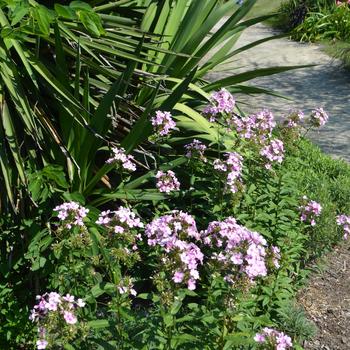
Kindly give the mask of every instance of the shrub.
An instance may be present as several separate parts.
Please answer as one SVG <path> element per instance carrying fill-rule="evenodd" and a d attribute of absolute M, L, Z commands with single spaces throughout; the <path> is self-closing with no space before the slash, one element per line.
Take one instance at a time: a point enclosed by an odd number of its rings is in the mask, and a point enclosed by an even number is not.
<path fill-rule="evenodd" d="M 255 346 L 254 337 L 260 341 L 275 341 L 269 336 L 284 337 L 288 349 L 291 340 L 296 345 L 312 332 L 300 314 L 285 312 L 305 274 L 305 265 L 326 248 L 338 240 L 335 217 L 336 211 L 348 213 L 349 192 L 340 197 L 330 191 L 348 176 L 350 170 L 345 164 L 331 160 L 300 136 L 301 119 L 292 114 L 283 126 L 276 127 L 272 114 L 265 110 L 254 115 L 242 117 L 237 113 L 235 102 L 226 90 L 212 94 L 210 108 L 204 108 L 206 118 L 198 113 L 195 122 L 186 121 L 174 113 L 163 113 L 174 128 L 172 134 L 160 135 L 159 124 L 153 125 L 159 148 L 149 150 L 156 161 L 149 177 L 143 174 L 143 188 L 136 198 L 128 186 L 131 182 L 125 177 L 119 190 L 109 193 L 117 200 L 115 204 L 102 205 L 102 212 L 95 206 L 72 194 L 65 195 L 69 202 L 56 207 L 48 229 L 39 233 L 27 255 L 34 267 L 43 258 L 39 271 L 50 271 L 44 282 L 39 303 L 33 310 L 32 317 L 39 325 L 38 347 L 50 347 L 62 343 L 82 349 L 107 348 L 141 349 L 145 343 L 151 349 L 211 349 Z M 314 226 L 300 220 L 300 207 L 303 195 L 321 201 L 323 209 Z M 165 192 L 144 188 L 149 181 L 156 188 L 157 170 L 164 164 L 170 164 L 172 182 L 176 174 L 177 185 Z M 125 171 L 122 161 L 139 163 L 137 155 L 128 157 L 119 150 L 105 161 Z M 285 147 L 273 147 L 277 137 L 282 138 Z M 169 159 L 183 159 L 180 166 L 172 166 Z M 193 142 L 193 127 L 200 142 Z M 308 122 L 315 124 L 315 110 Z M 35 256 L 36 246 L 43 247 Z M 194 151 L 181 158 L 190 148 Z M 288 339 L 286 326 L 293 339 Z M 311 166 L 305 164 L 312 159 Z"/>

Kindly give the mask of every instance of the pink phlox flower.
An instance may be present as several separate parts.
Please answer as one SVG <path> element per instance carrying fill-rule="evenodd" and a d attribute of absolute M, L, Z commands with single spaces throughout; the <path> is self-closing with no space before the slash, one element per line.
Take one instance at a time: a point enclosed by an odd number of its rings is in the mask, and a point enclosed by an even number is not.
<path fill-rule="evenodd" d="M 310 122 L 312 126 L 316 127 L 320 127 L 325 125 L 329 118 L 328 114 L 326 113 L 322 107 L 318 108 L 316 108 L 316 109 L 312 111 L 310 118 Z"/>
<path fill-rule="evenodd" d="M 300 213 L 300 219 L 301 221 L 309 223 L 312 227 L 316 225 L 316 217 L 320 216 L 320 215 L 322 211 L 322 206 L 318 202 L 311 200 L 310 201 L 305 197 L 303 197 L 304 204 L 299 207 Z"/>
<path fill-rule="evenodd" d="M 111 233 L 118 234 L 122 234 L 129 233 L 131 229 L 139 228 L 143 228 L 144 226 L 140 219 L 131 209 L 121 206 L 117 209 L 119 210 L 113 211 L 109 210 L 101 212 L 96 223 L 106 228 Z M 142 238 L 135 234 L 135 238 Z"/>
<path fill-rule="evenodd" d="M 63 296 L 55 292 L 49 292 L 51 293 L 46 293 L 41 296 L 39 294 L 36 298 L 38 302 L 37 303 L 32 310 L 29 318 L 34 322 L 39 322 L 44 319 L 50 313 L 58 313 L 62 315 L 67 324 L 74 324 L 78 321 L 72 310 L 77 307 L 81 307 L 85 306 L 85 302 L 81 299 L 75 301 L 75 297 L 73 295 L 67 294 Z M 39 327 L 40 337 L 45 337 L 45 327 Z"/>
<path fill-rule="evenodd" d="M 181 283 L 183 280 L 185 275 L 184 273 L 180 271 L 176 271 L 173 276 L 172 279 L 175 283 Z"/>
<path fill-rule="evenodd" d="M 252 232 L 245 227 L 238 224 L 234 218 L 230 217 L 222 221 L 214 221 L 209 224 L 207 230 L 201 231 L 203 243 L 218 251 L 213 253 L 211 259 L 221 262 L 220 266 L 225 270 L 231 270 L 232 274 L 225 276 L 228 281 L 234 281 L 234 273 L 237 277 L 243 273 L 252 281 L 257 277 L 266 276 L 267 272 L 265 261 L 266 252 L 265 249 L 266 241 L 261 235 L 256 232 Z"/>
<path fill-rule="evenodd" d="M 215 116 L 222 113 L 229 114 L 233 112 L 235 105 L 235 101 L 232 95 L 229 91 L 224 88 L 220 90 L 212 93 L 210 97 L 210 99 L 211 105 L 205 107 L 203 111 L 204 114 L 209 116 L 210 117 L 209 121 L 213 122 L 216 120 Z"/>
<path fill-rule="evenodd" d="M 118 290 L 120 294 L 126 294 L 136 296 L 137 294 L 136 289 L 135 291 L 132 279 L 126 278 L 122 280 L 117 287 Z"/>
<path fill-rule="evenodd" d="M 72 324 L 72 325 L 77 323 L 77 319 L 75 315 L 72 312 L 64 310 L 63 312 L 63 316 L 67 324 Z"/>
<path fill-rule="evenodd" d="M 48 344 L 48 342 L 44 339 L 39 339 L 38 341 L 37 339 L 36 345 L 38 350 L 41 350 L 46 349 L 46 348 Z"/>
<path fill-rule="evenodd" d="M 157 181 L 156 186 L 160 192 L 169 193 L 173 191 L 178 191 L 180 188 L 180 183 L 175 175 L 174 171 L 168 170 L 167 172 L 159 171 L 157 172 L 156 177 Z"/>
<path fill-rule="evenodd" d="M 203 143 L 198 140 L 194 139 L 191 143 L 184 146 L 187 152 L 185 155 L 188 158 L 193 158 L 197 156 L 198 156 L 199 159 L 204 162 L 207 162 L 207 160 L 205 156 L 204 157 L 204 153 L 207 148 Z"/>
<path fill-rule="evenodd" d="M 257 333 L 254 338 L 255 341 L 259 343 L 265 343 L 268 341 L 276 346 L 274 350 L 286 350 L 290 348 L 293 346 L 291 338 L 289 336 L 282 332 L 277 331 L 277 330 L 265 327 L 262 333 Z"/>
<path fill-rule="evenodd" d="M 75 297 L 73 295 L 67 294 L 62 298 L 62 299 L 68 302 L 69 303 L 73 303 L 75 301 Z"/>
<path fill-rule="evenodd" d="M 199 279 L 198 266 L 203 263 L 204 255 L 196 244 L 188 241 L 191 239 L 200 240 L 201 236 L 197 230 L 195 220 L 189 214 L 179 211 L 173 211 L 169 214 L 155 219 L 146 226 L 145 232 L 148 239 L 148 244 L 151 246 L 160 245 L 168 255 L 167 259 L 171 259 L 176 267 L 172 279 L 176 283 L 186 282 L 189 289 L 196 287 L 195 281 Z"/>
<path fill-rule="evenodd" d="M 260 155 L 266 158 L 268 162 L 265 166 L 267 169 L 271 169 L 272 164 L 273 162 L 282 163 L 284 156 L 284 146 L 282 141 L 278 139 L 272 139 L 269 144 L 262 148 L 260 152 Z"/>
<path fill-rule="evenodd" d="M 226 188 L 232 193 L 237 193 L 237 186 L 240 181 L 241 176 L 243 167 L 243 160 L 242 156 L 235 152 L 226 152 L 225 155 L 225 160 L 218 159 L 214 160 L 213 165 L 214 169 L 225 174 L 226 178 Z"/>
<path fill-rule="evenodd" d="M 123 148 L 113 147 L 115 148 L 112 148 L 113 155 L 111 158 L 107 159 L 106 163 L 109 164 L 115 163 L 122 168 L 127 171 L 132 172 L 136 170 L 136 166 L 134 162 L 134 157 L 131 155 L 127 155 L 125 149 Z"/>
<path fill-rule="evenodd" d="M 302 111 L 294 110 L 295 111 L 291 111 L 284 121 L 283 124 L 288 128 L 296 128 L 300 126 L 301 124 L 301 123 L 305 117 L 304 113 Z"/>
<path fill-rule="evenodd" d="M 83 220 L 87 215 L 89 211 L 89 209 L 83 207 L 78 204 L 77 202 L 71 201 L 72 202 L 67 202 L 55 207 L 53 210 L 57 212 L 58 212 L 57 217 L 62 220 L 65 224 L 65 227 L 69 229 L 73 226 L 84 226 Z"/>
<path fill-rule="evenodd" d="M 265 342 L 266 336 L 263 334 L 257 333 L 254 338 L 255 341 L 259 343 L 261 343 Z"/>
<path fill-rule="evenodd" d="M 350 216 L 346 216 L 345 214 L 340 214 L 342 215 L 338 215 L 336 218 L 337 225 L 342 226 L 342 228 L 344 232 L 343 238 L 346 240 L 350 234 Z"/>
<path fill-rule="evenodd" d="M 171 131 L 176 129 L 176 124 L 172 118 L 172 116 L 170 112 L 162 111 L 156 111 L 156 115 L 153 117 L 151 119 L 152 126 L 155 128 L 156 133 L 160 136 L 167 136 Z"/>
<path fill-rule="evenodd" d="M 87 304 L 82 300 L 84 299 L 78 298 L 76 303 L 78 307 L 82 307 L 81 308 L 85 306 Z"/>
<path fill-rule="evenodd" d="M 244 117 L 240 117 L 236 116 L 231 119 L 230 123 L 232 129 L 235 129 L 241 138 L 248 139 L 258 144 L 263 144 L 272 136 L 272 132 L 276 124 L 273 114 L 268 109 L 264 109 L 256 114 Z"/>
<path fill-rule="evenodd" d="M 193 278 L 189 278 L 187 282 L 188 289 L 191 290 L 195 290 L 196 288 L 196 280 Z"/>
<path fill-rule="evenodd" d="M 280 266 L 280 264 L 279 262 L 281 258 L 281 253 L 279 248 L 275 246 L 271 246 L 272 258 L 272 262 L 276 269 L 277 267 L 277 270 Z"/>
<path fill-rule="evenodd" d="M 200 240 L 201 236 L 197 229 L 196 224 L 194 218 L 190 215 L 184 212 L 175 210 L 168 214 L 155 219 L 150 223 L 146 225 L 145 233 L 148 238 L 148 245 L 159 245 L 166 248 L 168 251 L 176 246 L 176 243 L 185 242 L 186 239 L 193 238 L 196 240 Z"/>

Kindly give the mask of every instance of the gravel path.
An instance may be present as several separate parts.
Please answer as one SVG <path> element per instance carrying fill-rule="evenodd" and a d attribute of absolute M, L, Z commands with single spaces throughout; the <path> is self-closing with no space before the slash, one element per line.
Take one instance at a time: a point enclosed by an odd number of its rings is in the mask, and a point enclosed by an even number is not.
<path fill-rule="evenodd" d="M 217 70 L 226 70 L 209 74 L 209 79 L 215 79 L 231 75 L 235 71 L 241 71 L 258 68 L 277 66 L 294 65 L 317 64 L 317 66 L 300 69 L 250 81 L 249 84 L 273 90 L 291 99 L 290 101 L 267 95 L 254 95 L 247 101 L 246 94 L 242 100 L 249 105 L 244 109 L 253 112 L 264 107 L 270 109 L 277 117 L 288 112 L 291 108 L 300 109 L 306 113 L 319 106 L 323 106 L 330 116 L 328 124 L 319 131 L 309 136 L 325 151 L 335 157 L 340 157 L 350 162 L 350 118 L 348 114 L 350 107 L 350 72 L 344 70 L 338 61 L 331 58 L 322 52 L 319 45 L 299 43 L 283 38 L 269 41 L 236 56 L 234 62 L 219 66 Z M 238 42 L 236 48 L 252 42 L 275 34 L 271 28 L 258 24 L 244 32 Z"/>

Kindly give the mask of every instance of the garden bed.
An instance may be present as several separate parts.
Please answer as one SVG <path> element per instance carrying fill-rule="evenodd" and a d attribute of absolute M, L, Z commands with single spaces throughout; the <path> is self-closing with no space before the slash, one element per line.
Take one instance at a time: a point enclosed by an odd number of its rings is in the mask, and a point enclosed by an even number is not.
<path fill-rule="evenodd" d="M 262 18 L 243 21 L 256 1 L 247 0 L 237 9 L 235 3 L 203 0 L 160 2 L 138 0 L 113 3 L 98 1 L 98 7 L 79 1 L 48 8 L 35 2 L 7 4 L 0 11 L 0 20 L 5 38 L 1 44 L 2 116 L 0 130 L 3 134 L 0 158 L 1 222 L 0 346 L 5 349 L 130 350 L 301 349 L 301 344 L 312 335 L 310 324 L 292 303 L 308 274 L 307 265 L 348 235 L 350 219 L 350 169 L 347 163 L 331 159 L 305 139 L 310 129 L 323 127 L 329 121 L 326 111 L 317 106 L 305 116 L 301 111 L 292 111 L 277 123 L 271 111 L 261 108 L 247 115 L 233 93 L 248 94 L 253 87 L 241 84 L 256 77 L 292 70 L 297 67 L 273 67 L 244 71 L 210 82 L 204 78 L 213 68 L 233 57 L 232 45 L 242 30 L 259 22 Z M 231 11 L 235 12 L 213 34 L 212 29 Z M 302 329 L 296 319 L 307 325 Z"/>

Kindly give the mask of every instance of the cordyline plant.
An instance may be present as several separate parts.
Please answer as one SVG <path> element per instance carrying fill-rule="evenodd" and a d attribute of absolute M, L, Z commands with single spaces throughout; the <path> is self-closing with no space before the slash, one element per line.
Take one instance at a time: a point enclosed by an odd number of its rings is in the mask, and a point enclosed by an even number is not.
<path fill-rule="evenodd" d="M 294 67 L 270 68 L 246 72 L 211 83 L 201 80 L 206 73 L 240 52 L 271 38 L 260 41 L 232 51 L 231 47 L 244 29 L 264 19 L 260 18 L 244 21 L 244 17 L 256 1 L 247 1 L 213 34 L 214 26 L 226 16 L 235 6 L 231 1 L 223 5 L 216 1 L 166 1 L 162 2 L 144 1 L 118 1 L 113 3 L 73 1 L 66 5 L 54 4 L 49 8 L 34 1 L 18 1 L 1 1 L 0 18 L 3 39 L 0 44 L 2 52 L 1 74 L 2 124 L 3 143 L 1 161 L 3 187 L 7 189 L 2 196 L 2 211 L 10 207 L 17 213 L 21 210 L 20 199 L 26 197 L 26 190 L 30 184 L 27 174 L 28 168 L 36 172 L 51 162 L 62 167 L 67 175 L 70 190 L 90 195 L 96 184 L 102 180 L 108 186 L 107 167 L 98 172 L 100 165 L 96 157 L 102 147 L 110 147 L 119 142 L 129 152 L 146 140 L 151 129 L 149 119 L 152 111 L 176 109 L 179 113 L 194 118 L 195 112 L 186 106 L 205 102 L 208 91 L 226 86 L 234 86 L 235 91 L 246 92 L 263 92 L 263 90 L 242 86 L 244 82 L 259 76 L 277 73 Z M 207 60 L 202 60 L 208 53 L 223 43 L 222 47 Z M 32 186 L 32 200 L 35 195 L 36 187 Z"/>

